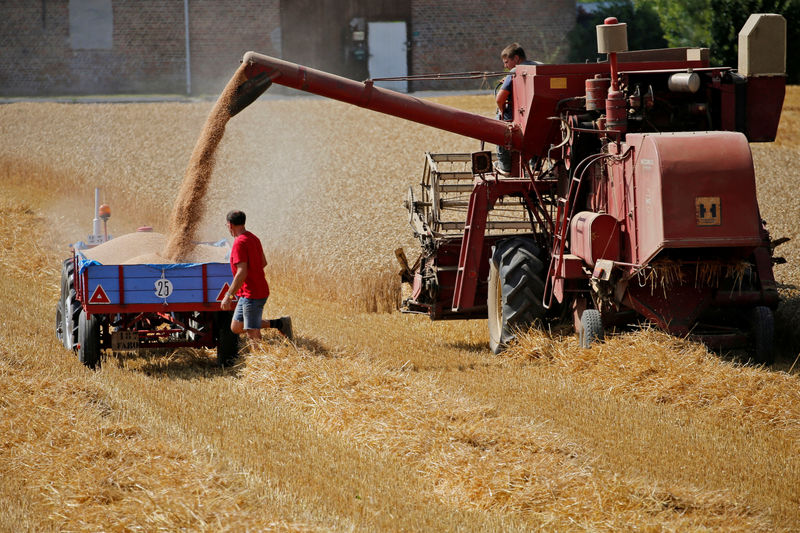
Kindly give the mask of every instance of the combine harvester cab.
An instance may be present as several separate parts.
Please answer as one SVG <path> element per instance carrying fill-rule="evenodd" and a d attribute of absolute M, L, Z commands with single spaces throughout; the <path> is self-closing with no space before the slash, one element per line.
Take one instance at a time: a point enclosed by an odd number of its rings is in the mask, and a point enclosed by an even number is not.
<path fill-rule="evenodd" d="M 105 224 L 111 213 L 107 206 L 98 206 L 96 190 L 94 231 L 86 243 L 80 242 L 73 245 L 73 255 L 62 263 L 61 294 L 56 313 L 56 334 L 66 348 L 75 351 L 82 363 L 91 368 L 98 367 L 104 352 L 136 352 L 140 350 L 164 350 L 186 347 L 217 348 L 218 361 L 222 366 L 230 363 L 238 354 L 238 336 L 230 331 L 231 311 L 221 311 L 219 304 L 228 288 L 232 272 L 225 256 L 231 252 L 227 241 L 201 244 L 220 249 L 211 255 L 219 256 L 220 261 L 170 264 L 144 264 L 133 259 L 119 263 L 102 263 L 92 257 L 106 244 L 125 242 L 141 246 L 142 241 L 137 234 L 123 235 L 113 241 L 106 231 L 99 231 L 98 218 Z M 139 228 L 149 239 L 155 236 L 150 228 Z"/>
<path fill-rule="evenodd" d="M 627 51 L 627 26 L 611 17 L 597 27 L 598 51 L 608 56 L 604 63 L 518 66 L 513 73 L 513 120 L 507 123 L 376 87 L 373 79 L 361 83 L 251 52 L 243 57 L 245 78 L 231 112 L 239 112 L 274 82 L 503 146 L 512 153 L 512 172 L 503 174 L 493 169 L 493 153 L 484 150 L 470 154 L 427 154 L 420 196 L 410 189 L 406 203 L 410 224 L 423 249 L 412 265 L 401 250 L 396 252 L 412 294 L 404 303 L 404 311 L 428 314 L 434 320 L 488 317 L 491 349 L 499 353 L 521 329 L 549 319 L 573 324 L 584 347 L 603 338 L 605 328 L 646 320 L 673 334 L 698 338 L 713 347 L 751 345 L 758 361 L 769 362 L 772 356 L 773 316 L 778 297 L 772 271 L 774 248 L 758 210 L 753 164 L 748 143 L 774 141 L 785 90 L 785 20 L 779 15 L 752 15 L 739 34 L 739 69 L 710 66 L 708 49 L 697 48 Z"/>

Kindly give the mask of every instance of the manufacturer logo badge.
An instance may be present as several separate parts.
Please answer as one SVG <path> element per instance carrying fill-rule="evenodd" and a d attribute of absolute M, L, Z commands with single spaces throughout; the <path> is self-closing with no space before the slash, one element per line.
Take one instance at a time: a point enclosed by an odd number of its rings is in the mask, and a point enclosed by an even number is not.
<path fill-rule="evenodd" d="M 696 197 L 696 222 L 698 226 L 716 226 L 721 225 L 721 202 L 720 197 Z"/>

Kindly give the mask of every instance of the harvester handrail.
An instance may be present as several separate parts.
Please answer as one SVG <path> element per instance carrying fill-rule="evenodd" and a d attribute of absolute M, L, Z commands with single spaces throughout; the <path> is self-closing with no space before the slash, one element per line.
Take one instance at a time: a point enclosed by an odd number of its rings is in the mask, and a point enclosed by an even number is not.
<path fill-rule="evenodd" d="M 477 79 L 491 77 L 503 77 L 511 74 L 506 71 L 467 71 L 465 72 L 441 73 L 430 73 L 413 75 L 389 77 L 371 78 L 365 81 L 407 81 L 424 80 Z"/>

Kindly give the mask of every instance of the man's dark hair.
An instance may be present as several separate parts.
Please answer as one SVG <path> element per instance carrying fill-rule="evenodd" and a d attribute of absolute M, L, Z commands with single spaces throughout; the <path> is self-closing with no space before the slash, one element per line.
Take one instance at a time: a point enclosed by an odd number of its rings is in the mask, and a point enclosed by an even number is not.
<path fill-rule="evenodd" d="M 246 214 L 242 211 L 237 210 L 233 210 L 228 212 L 226 216 L 226 220 L 230 223 L 237 226 L 241 226 L 245 225 L 246 219 Z"/>
<path fill-rule="evenodd" d="M 501 58 L 509 58 L 514 56 L 519 57 L 522 61 L 526 60 L 526 55 L 524 50 L 519 43 L 514 42 L 504 48 L 501 54 Z"/>

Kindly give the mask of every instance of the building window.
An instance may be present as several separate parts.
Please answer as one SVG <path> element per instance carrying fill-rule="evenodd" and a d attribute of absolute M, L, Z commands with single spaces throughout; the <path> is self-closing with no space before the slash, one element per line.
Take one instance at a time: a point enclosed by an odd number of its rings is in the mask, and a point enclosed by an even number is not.
<path fill-rule="evenodd" d="M 69 16 L 70 40 L 72 49 L 99 49 L 108 50 L 112 49 L 113 25 L 113 12 L 111 0 L 69 0 Z"/>

